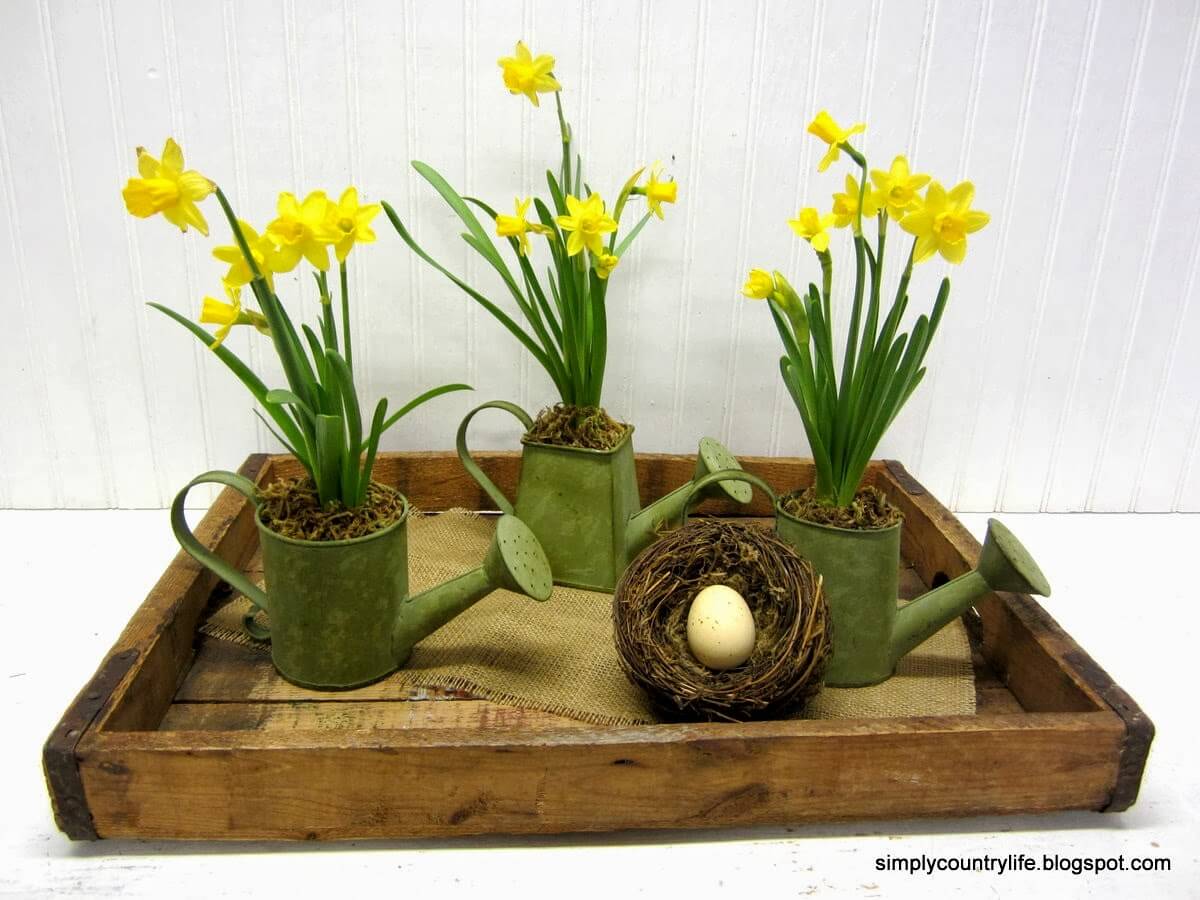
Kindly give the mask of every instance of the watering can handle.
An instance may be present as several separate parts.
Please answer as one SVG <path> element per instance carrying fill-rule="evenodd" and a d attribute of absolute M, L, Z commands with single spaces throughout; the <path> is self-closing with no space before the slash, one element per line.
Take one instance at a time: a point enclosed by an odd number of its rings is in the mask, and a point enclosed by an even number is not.
<path fill-rule="evenodd" d="M 260 609 L 267 610 L 268 602 L 266 593 L 240 571 L 200 542 L 191 531 L 185 519 L 184 506 L 189 491 L 198 484 L 217 483 L 234 489 L 243 494 L 252 504 L 257 505 L 257 489 L 254 483 L 239 475 L 225 471 L 211 471 L 196 477 L 179 492 L 172 505 L 170 517 L 172 530 L 183 549 L 203 566 L 214 573 L 248 598 L 254 607 L 244 619 L 244 625 L 251 636 L 259 640 L 269 640 L 269 631 L 253 620 L 254 613 Z"/>
<path fill-rule="evenodd" d="M 524 410 L 514 404 L 504 401 L 497 400 L 485 403 L 470 411 L 461 422 L 456 435 L 456 448 L 460 461 L 468 473 L 483 489 L 502 512 L 513 515 L 514 509 L 512 504 L 472 458 L 466 444 L 466 435 L 469 424 L 475 415 L 485 409 L 493 408 L 505 410 L 518 419 L 527 430 L 533 427 L 533 420 Z"/>
<path fill-rule="evenodd" d="M 757 487 L 764 492 L 771 501 L 772 507 L 776 505 L 777 497 L 771 486 L 761 478 L 742 469 L 727 469 L 709 473 L 693 483 L 685 499 L 682 520 L 685 525 L 688 517 L 689 508 L 696 494 L 713 484 L 726 481 L 740 481 L 748 483 Z"/>

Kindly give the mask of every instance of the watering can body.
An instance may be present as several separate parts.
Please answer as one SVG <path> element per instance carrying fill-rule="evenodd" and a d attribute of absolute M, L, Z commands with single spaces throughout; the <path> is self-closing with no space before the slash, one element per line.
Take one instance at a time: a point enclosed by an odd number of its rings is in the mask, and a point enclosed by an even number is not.
<path fill-rule="evenodd" d="M 272 663 L 283 677 L 299 686 L 320 690 L 348 690 L 378 681 L 404 664 L 416 643 L 496 589 L 503 588 L 542 600 L 549 598 L 552 587 L 549 565 L 531 531 L 512 516 L 502 516 L 482 566 L 413 596 L 409 592 L 408 563 L 408 503 L 405 499 L 399 521 L 363 537 L 340 541 L 301 541 L 281 536 L 266 526 L 254 512 L 260 540 L 266 589 L 260 587 L 196 539 L 184 519 L 184 504 L 189 490 L 198 484 L 217 483 L 236 489 L 257 505 L 256 485 L 239 475 L 217 471 L 194 478 L 177 496 L 171 510 L 172 527 L 183 549 L 249 599 L 254 607 L 243 623 L 252 637 L 271 642 Z M 254 618 L 259 609 L 269 613 L 269 631 Z"/>
<path fill-rule="evenodd" d="M 777 507 L 776 530 L 779 536 L 810 561 L 822 578 L 831 618 L 832 653 L 825 677 L 826 684 L 847 687 L 874 684 L 890 678 L 896 665 L 890 649 L 897 609 L 901 524 L 880 530 L 857 531 L 821 525 L 796 518 Z"/>
<path fill-rule="evenodd" d="M 874 685 L 891 677 L 899 660 L 991 591 L 1008 591 L 1050 596 L 1050 586 L 1029 553 L 1003 524 L 990 519 L 978 567 L 901 606 L 897 603 L 901 524 L 878 530 L 849 530 L 808 522 L 790 515 L 776 504 L 776 533 L 811 562 L 822 578 L 831 616 L 832 653 L 825 680 L 829 686 L 854 687 Z"/>
<path fill-rule="evenodd" d="M 545 536 L 544 544 L 556 582 L 569 586 L 602 591 L 610 591 L 632 557 L 626 536 L 626 525 L 641 507 L 634 460 L 631 427 L 616 447 L 606 451 L 523 442 L 521 472 L 514 507 L 516 516 L 527 524 L 535 534 Z"/>
<path fill-rule="evenodd" d="M 661 527 L 680 521 L 694 481 L 714 471 L 740 469 L 738 462 L 721 444 L 707 437 L 701 441 L 694 478 L 643 508 L 639 492 L 630 425 L 618 445 L 604 451 L 523 441 L 522 462 L 515 502 L 508 499 L 471 457 L 466 445 L 466 430 L 475 415 L 485 409 L 502 409 L 517 418 L 527 431 L 534 421 L 522 408 L 503 401 L 491 401 L 469 412 L 458 429 L 456 444 L 461 463 L 502 511 L 514 514 L 535 533 L 550 562 L 556 584 L 610 593 L 631 560 L 653 540 Z M 750 501 L 750 485 L 728 480 L 712 487 L 741 503 Z"/>
<path fill-rule="evenodd" d="M 298 541 L 279 536 L 256 518 L 262 550 L 263 567 L 270 593 L 270 630 L 272 661 L 279 672 L 290 681 L 305 687 L 321 689 L 349 689 L 374 682 L 391 673 L 398 666 L 391 650 L 391 631 L 402 601 L 408 594 L 408 504 L 402 519 L 387 528 L 358 539 L 332 542 Z"/>

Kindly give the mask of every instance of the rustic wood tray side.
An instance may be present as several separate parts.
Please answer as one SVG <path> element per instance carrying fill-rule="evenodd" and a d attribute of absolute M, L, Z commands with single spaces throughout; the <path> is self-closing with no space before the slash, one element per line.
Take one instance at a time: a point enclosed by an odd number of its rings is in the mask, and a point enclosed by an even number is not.
<path fill-rule="evenodd" d="M 1135 801 L 1154 728 L 1135 704 L 1029 596 L 998 594 L 984 600 L 971 620 L 978 651 L 980 709 L 978 716 L 603 728 L 436 691 L 399 697 L 383 688 L 341 695 L 315 694 L 285 685 L 263 659 L 232 645 L 200 639 L 196 627 L 219 582 L 182 552 L 169 567 L 46 742 L 43 763 L 58 825 L 72 838 L 319 839 L 693 827 L 1077 809 L 1122 810 Z M 895 462 L 876 462 L 869 474 L 905 511 L 904 555 L 925 585 L 956 576 L 974 564 L 980 546 L 951 515 Z M 493 508 L 450 452 L 381 455 L 376 473 L 424 510 Z M 219 496 L 195 533 L 236 566 L 251 566 L 258 540 L 249 503 L 229 489 Z M 693 457 L 639 454 L 638 473 L 642 497 L 657 497 L 692 476 Z M 812 463 L 794 458 L 747 458 L 744 466 L 784 490 L 811 483 Z M 506 491 L 514 490 L 521 460 L 516 453 L 479 453 L 484 470 Z M 255 455 L 239 471 L 260 483 L 300 471 L 291 458 Z M 772 512 L 759 496 L 748 509 L 710 502 L 710 514 L 764 516 Z"/>

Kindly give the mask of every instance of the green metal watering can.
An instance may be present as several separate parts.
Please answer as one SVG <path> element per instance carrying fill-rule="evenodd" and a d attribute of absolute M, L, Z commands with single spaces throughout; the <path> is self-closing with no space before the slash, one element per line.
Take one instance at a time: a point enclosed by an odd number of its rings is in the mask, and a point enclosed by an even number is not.
<path fill-rule="evenodd" d="M 1011 532 L 998 521 L 991 518 L 977 567 L 900 607 L 897 603 L 901 524 L 878 530 L 848 530 L 804 521 L 789 514 L 776 504 L 776 533 L 812 563 L 823 579 L 832 619 L 832 654 L 825 680 L 831 686 L 856 687 L 876 684 L 891 677 L 900 659 L 993 590 L 1049 596 L 1052 589 L 1034 559 Z"/>
<path fill-rule="evenodd" d="M 504 401 L 492 401 L 469 411 L 457 431 L 456 446 L 461 463 L 503 513 L 514 514 L 535 533 L 549 559 L 555 583 L 609 593 L 631 560 L 665 527 L 679 523 L 696 481 L 715 471 L 742 469 L 736 458 L 720 443 L 710 438 L 701 439 L 694 478 L 642 509 L 631 440 L 632 426 L 614 449 L 603 451 L 542 444 L 523 440 L 521 471 L 515 503 L 510 501 L 472 459 L 466 444 L 467 427 L 475 415 L 485 409 L 502 409 L 517 418 L 528 432 L 534 421 L 522 408 Z M 712 486 L 741 504 L 751 500 L 750 485 L 732 480 Z"/>
<path fill-rule="evenodd" d="M 351 689 L 379 680 L 405 663 L 415 644 L 493 591 L 503 588 L 544 602 L 553 588 L 550 566 L 536 537 L 523 522 L 511 515 L 501 516 L 482 566 L 416 595 L 409 595 L 407 539 L 408 501 L 400 520 L 385 529 L 360 538 L 338 541 L 303 541 L 280 536 L 266 527 L 257 514 L 257 489 L 251 481 L 233 473 L 214 470 L 194 478 L 175 498 L 171 511 L 172 528 L 184 551 L 247 597 L 256 608 L 245 619 L 246 630 L 259 639 L 271 639 L 272 662 L 283 677 L 303 687 L 325 690 Z M 235 488 L 255 504 L 267 592 L 198 541 L 186 523 L 183 506 L 190 488 L 209 482 Z M 257 608 L 269 611 L 269 632 L 254 621 Z"/>

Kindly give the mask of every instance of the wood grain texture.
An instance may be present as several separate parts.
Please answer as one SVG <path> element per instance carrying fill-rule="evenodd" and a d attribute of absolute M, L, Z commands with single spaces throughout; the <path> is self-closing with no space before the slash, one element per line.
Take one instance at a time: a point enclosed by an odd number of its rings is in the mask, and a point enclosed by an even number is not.
<path fill-rule="evenodd" d="M 218 731 L 356 731 L 445 729 L 467 731 L 515 730 L 538 731 L 587 727 L 586 723 L 540 711 L 500 705 L 485 700 L 449 699 L 443 700 L 364 701 L 346 700 L 335 703 L 307 700 L 265 703 L 172 703 L 159 727 L 159 731 L 213 732 Z"/>
<path fill-rule="evenodd" d="M 113 735 L 82 748 L 86 791 L 102 837 L 147 837 L 330 839 L 365 837 L 602 831 L 631 828 L 706 828 L 813 821 L 1099 808 L 1111 794 L 1122 731 L 1119 721 L 1102 713 L 1075 714 L 835 723 L 754 723 L 737 728 L 707 725 L 543 732 L 496 730 L 481 734 L 412 731 L 188 732 Z"/>
<path fill-rule="evenodd" d="M 101 719 L 108 728 L 150 729 L 161 719 L 191 658 L 198 617 L 219 579 L 181 551 L 118 639 L 111 653 L 136 650 L 141 661 L 128 678 L 117 686 L 105 707 Z M 257 543 L 252 508 L 238 492 L 225 488 L 195 531 L 196 537 L 228 561 L 241 564 Z M 261 480 L 269 470 L 269 457 L 255 454 L 238 471 L 251 480 Z"/>
<path fill-rule="evenodd" d="M 269 838 L 305 839 L 711 827 L 769 823 L 1075 809 L 1123 809 L 1135 800 L 1153 727 L 1131 699 L 1028 597 L 999 595 L 979 605 L 975 641 L 983 669 L 978 716 L 602 728 L 477 700 L 455 692 L 403 691 L 386 682 L 342 694 L 317 694 L 283 683 L 262 655 L 232 644 L 195 639 L 196 624 L 215 587 L 214 579 L 180 556 L 161 579 L 45 746 L 46 774 L 60 824 L 72 837 Z M 951 514 L 896 462 L 874 462 L 870 474 L 906 512 L 905 556 L 914 564 L 901 578 L 905 594 L 915 594 L 937 576 L 958 574 L 975 560 L 979 547 Z M 447 452 L 382 455 L 379 472 L 428 511 L 473 504 L 479 494 Z M 225 490 L 196 530 L 199 537 L 238 565 L 253 566 L 256 540 L 249 505 L 241 496 Z M 692 474 L 691 456 L 650 455 L 637 458 L 642 495 L 655 496 Z M 807 483 L 813 475 L 809 460 L 749 458 L 745 466 L 783 489 Z M 259 455 L 248 459 L 241 472 L 259 482 L 295 472 L 294 460 Z M 512 453 L 481 453 L 479 462 L 500 485 L 514 484 L 520 460 Z M 741 512 L 759 516 L 768 510 L 759 500 Z M 738 508 L 717 503 L 714 512 L 734 515 Z"/>
<path fill-rule="evenodd" d="M 211 204 L 212 241 L 126 216 L 118 194 L 140 144 L 157 152 L 167 134 L 182 140 L 189 163 L 221 183 L 244 218 L 261 226 L 272 217 L 277 193 L 358 184 L 367 200 L 389 199 L 433 254 L 515 312 L 498 278 L 463 245 L 453 215 L 408 164 L 414 157 L 432 163 L 458 187 L 501 208 L 539 188 L 558 147 L 555 116 L 505 92 L 494 63 L 519 37 L 556 56 L 592 186 L 609 199 L 635 168 L 661 159 L 681 183 L 680 202 L 623 259 L 609 296 L 612 337 L 606 399 L 614 414 L 637 424 L 640 449 L 685 453 L 707 432 L 742 454 L 807 453 L 801 426 L 777 376 L 778 341 L 765 310 L 737 297 L 748 267 L 779 268 L 801 286 L 817 276 L 816 260 L 783 224 L 803 205 L 825 206 L 845 171 L 815 172 L 820 147 L 803 129 L 818 108 L 870 126 L 861 142 L 878 168 L 900 153 L 947 185 L 969 178 L 993 224 L 972 238 L 923 384 L 879 451 L 905 460 L 953 509 L 1200 511 L 1200 357 L 1187 351 L 1199 341 L 1200 175 L 1187 150 L 1200 140 L 1200 9 L 1186 0 L 997 3 L 992 0 L 757 0 L 753 3 L 629 0 L 568 4 L 536 0 L 469 0 L 439 5 L 383 0 L 226 0 L 222 4 L 158 0 L 31 1 L 6 10 L 0 56 L 0 276 L 12 296 L 6 323 L 20 344 L 0 360 L 0 420 L 0 507 L 160 507 L 196 472 L 233 466 L 248 450 L 278 450 L 250 413 L 251 399 L 199 343 L 143 304 L 151 298 L 193 314 L 224 272 L 208 251 L 228 238 Z M 387 450 L 451 446 L 454 424 L 478 401 L 504 397 L 535 408 L 553 400 L 548 380 L 501 327 L 410 253 L 383 223 L 377 243 L 350 256 L 360 386 L 369 407 L 386 395 L 395 406 L 434 384 L 465 380 L 478 390 L 441 399 L 384 437 Z M 845 230 L 835 235 L 835 320 L 841 333 L 850 314 L 851 248 Z M 262 337 L 239 328 L 227 343 L 279 387 L 280 367 Z M 947 267 L 933 260 L 917 270 L 910 309 L 926 310 Z M 481 417 L 475 443 L 482 448 L 515 447 L 514 424 Z M 291 309 L 313 309 L 312 280 L 298 272 L 279 281 Z"/>

